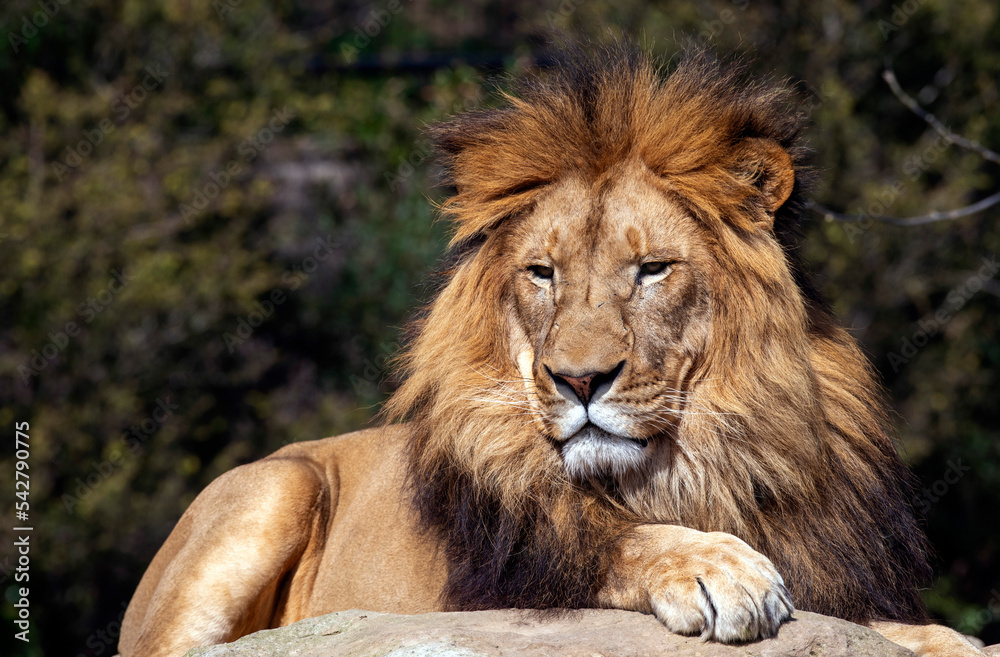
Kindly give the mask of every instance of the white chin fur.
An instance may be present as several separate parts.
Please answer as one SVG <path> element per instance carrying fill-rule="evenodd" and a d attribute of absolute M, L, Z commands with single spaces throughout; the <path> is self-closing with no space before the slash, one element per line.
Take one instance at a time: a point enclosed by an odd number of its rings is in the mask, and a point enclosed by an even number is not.
<path fill-rule="evenodd" d="M 573 477 L 579 479 L 610 476 L 617 479 L 642 467 L 646 460 L 645 448 L 635 441 L 608 433 L 592 424 L 583 428 L 563 445 L 562 452 L 564 463 L 568 473 Z"/>

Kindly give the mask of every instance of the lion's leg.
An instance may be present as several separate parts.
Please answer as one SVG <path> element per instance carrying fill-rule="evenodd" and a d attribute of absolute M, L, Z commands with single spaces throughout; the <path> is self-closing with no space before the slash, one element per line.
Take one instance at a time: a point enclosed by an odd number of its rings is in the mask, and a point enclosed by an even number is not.
<path fill-rule="evenodd" d="M 913 625 L 894 622 L 870 622 L 869 626 L 890 640 L 916 653 L 921 657 L 982 657 L 983 653 L 971 643 L 961 634 L 949 628 L 939 625 Z"/>
<path fill-rule="evenodd" d="M 325 515 L 329 502 L 319 475 L 304 461 L 289 459 L 267 459 L 234 469 L 214 481 L 191 505 L 148 569 L 126 612 L 119 647 L 122 657 L 181 656 L 190 648 L 226 642 L 256 630 L 268 627 L 274 614 L 275 596 L 281 578 L 299 560 L 310 539 L 317 515 Z"/>
<path fill-rule="evenodd" d="M 768 559 L 734 536 L 720 532 L 708 533 L 672 525 L 639 525 L 623 540 L 609 571 L 606 583 L 598 595 L 599 606 L 652 613 L 672 631 L 684 634 L 701 634 L 703 638 L 727 642 L 750 640 L 773 635 L 780 624 L 791 616 L 794 608 L 781 577 Z"/>

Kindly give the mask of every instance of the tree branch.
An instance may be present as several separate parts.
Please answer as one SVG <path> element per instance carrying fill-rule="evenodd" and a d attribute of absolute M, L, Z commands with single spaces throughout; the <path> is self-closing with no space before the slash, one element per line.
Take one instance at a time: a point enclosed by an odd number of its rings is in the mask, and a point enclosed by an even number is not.
<path fill-rule="evenodd" d="M 892 68 L 889 62 L 882 76 L 898 99 L 909 109 L 939 133 L 944 139 L 955 145 L 977 153 L 985 159 L 995 162 L 1000 164 L 1000 155 L 976 142 L 965 138 L 952 132 L 933 115 L 922 108 L 917 101 L 904 92 L 900 86 Z"/>
<path fill-rule="evenodd" d="M 978 213 L 1000 203 L 1000 192 L 996 193 L 973 204 L 957 209 L 946 211 L 936 211 L 928 214 L 903 218 L 890 216 L 862 215 L 854 215 L 839 213 L 829 209 L 813 201 L 808 202 L 808 206 L 815 211 L 823 215 L 825 219 L 846 222 L 858 222 L 875 220 L 892 225 L 909 227 L 946 220 L 953 220 Z"/>
<path fill-rule="evenodd" d="M 1000 191 L 988 197 L 968 206 L 948 211 L 937 211 L 923 215 L 903 218 L 888 216 L 854 215 L 839 213 L 810 200 L 808 207 L 823 215 L 825 219 L 846 222 L 858 222 L 876 220 L 892 225 L 901 226 L 914 226 L 946 220 L 953 220 L 974 214 L 1000 203 Z M 923 120 L 951 144 L 976 153 L 985 159 L 1000 164 L 1000 154 L 974 141 L 965 138 L 952 132 L 933 115 L 922 108 L 917 101 L 907 94 L 900 86 L 892 68 L 891 64 L 888 60 L 882 76 L 896 97 L 912 112 Z"/>

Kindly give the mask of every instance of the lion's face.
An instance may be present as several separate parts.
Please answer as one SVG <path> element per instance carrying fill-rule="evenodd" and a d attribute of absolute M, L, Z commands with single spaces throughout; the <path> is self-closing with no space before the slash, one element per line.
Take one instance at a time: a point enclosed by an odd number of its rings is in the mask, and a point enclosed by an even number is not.
<path fill-rule="evenodd" d="M 546 436 L 560 446 L 567 470 L 573 477 L 621 476 L 648 463 L 663 437 L 675 426 L 685 405 L 692 369 L 708 338 L 711 303 L 709 284 L 712 260 L 704 229 L 661 189 L 656 176 L 637 161 L 598 189 L 573 177 L 553 184 L 509 237 L 515 310 L 511 319 L 515 359 L 528 386 L 528 394 Z"/>

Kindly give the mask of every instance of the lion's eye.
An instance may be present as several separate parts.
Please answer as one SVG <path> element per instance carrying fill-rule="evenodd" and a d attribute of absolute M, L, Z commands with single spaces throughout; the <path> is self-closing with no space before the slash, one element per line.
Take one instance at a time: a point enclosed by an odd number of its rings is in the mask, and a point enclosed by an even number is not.
<path fill-rule="evenodd" d="M 548 280 L 552 279 L 554 272 L 553 267 L 542 265 L 533 265 L 528 267 L 528 270 L 538 278 Z"/>
<path fill-rule="evenodd" d="M 662 261 L 654 261 L 650 262 L 646 262 L 640 266 L 640 276 L 652 276 L 663 273 L 669 269 L 671 263 Z"/>

